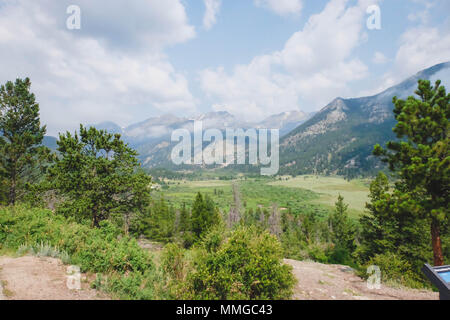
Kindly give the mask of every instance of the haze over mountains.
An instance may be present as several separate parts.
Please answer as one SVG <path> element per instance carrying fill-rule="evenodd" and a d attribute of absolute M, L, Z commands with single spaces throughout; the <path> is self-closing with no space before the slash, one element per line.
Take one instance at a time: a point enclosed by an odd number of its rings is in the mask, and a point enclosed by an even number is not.
<path fill-rule="evenodd" d="M 149 139 L 158 139 L 164 136 L 170 135 L 173 130 L 181 128 L 185 128 L 191 131 L 193 130 L 193 121 L 202 121 L 204 129 L 215 128 L 222 130 L 226 128 L 241 128 L 245 129 L 252 128 L 260 129 L 258 128 L 280 129 L 280 136 L 288 133 L 302 123 L 309 119 L 312 114 L 307 114 L 300 111 L 293 111 L 280 113 L 269 117 L 260 122 L 255 122 L 239 119 L 233 115 L 225 111 L 205 113 L 193 118 L 180 117 L 170 114 L 166 114 L 159 117 L 153 117 L 139 123 L 133 124 L 125 128 L 123 128 L 112 122 L 104 122 L 93 125 L 98 129 L 106 130 L 110 132 L 123 134 L 128 139 L 136 141 L 146 141 Z"/>
<path fill-rule="evenodd" d="M 373 96 L 357 98 L 336 98 L 316 114 L 307 114 L 300 111 L 286 112 L 271 116 L 260 122 L 253 122 L 248 119 L 241 119 L 225 111 L 204 113 L 194 118 L 180 117 L 169 114 L 151 118 L 124 128 L 112 122 L 104 122 L 94 125 L 96 128 L 122 134 L 125 141 L 139 152 L 139 156 L 144 166 L 148 168 L 161 167 L 177 169 L 170 160 L 171 151 L 174 145 L 170 140 L 173 130 L 184 128 L 192 132 L 194 120 L 203 121 L 203 129 L 216 128 L 222 131 L 226 128 L 257 128 L 280 129 L 280 174 L 307 174 L 305 173 L 338 174 L 352 176 L 377 172 L 381 167 L 380 161 L 372 156 L 373 146 L 378 143 L 382 145 L 388 141 L 396 138 L 392 131 L 394 122 L 392 97 L 406 98 L 414 93 L 419 79 L 437 80 L 441 79 L 443 85 L 450 90 L 450 61 L 431 67 L 420 72 L 397 85 Z M 47 136 L 44 144 L 55 147 L 55 139 Z"/>
<path fill-rule="evenodd" d="M 193 118 L 179 117 L 171 114 L 167 114 L 159 117 L 153 117 L 141 122 L 122 128 L 118 125 L 112 122 L 105 122 L 93 125 L 98 129 L 106 130 L 113 133 L 121 133 L 125 141 L 138 151 L 141 160 L 144 166 L 149 168 L 161 166 L 164 167 L 174 168 L 170 160 L 170 154 L 174 144 L 171 141 L 171 135 L 174 130 L 183 128 L 193 132 L 194 121 L 202 121 L 203 129 L 208 129 L 213 128 L 221 130 L 228 128 L 240 128 L 244 129 L 255 128 L 280 129 L 280 136 L 286 134 L 310 118 L 313 114 L 307 114 L 300 111 L 293 111 L 280 113 L 269 117 L 260 122 L 254 122 L 239 118 L 225 111 L 205 113 Z"/>

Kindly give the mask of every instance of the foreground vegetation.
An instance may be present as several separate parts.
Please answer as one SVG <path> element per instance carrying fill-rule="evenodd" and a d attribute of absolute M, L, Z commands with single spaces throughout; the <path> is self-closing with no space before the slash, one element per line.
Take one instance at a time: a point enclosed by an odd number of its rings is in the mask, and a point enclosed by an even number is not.
<path fill-rule="evenodd" d="M 66 256 L 65 263 L 79 266 L 83 272 L 97 273 L 96 281 L 91 285 L 122 299 L 172 299 L 176 298 L 193 299 L 288 299 L 292 293 L 294 281 L 290 268 L 282 263 L 282 256 L 278 240 L 267 232 L 263 232 L 254 228 L 240 228 L 226 232 L 219 226 L 206 235 L 190 250 L 183 249 L 175 244 L 168 245 L 162 253 L 159 264 L 155 264 L 153 255 L 140 247 L 136 239 L 123 235 L 122 231 L 107 221 L 102 222 L 99 228 L 92 228 L 88 223 L 82 224 L 45 209 L 31 209 L 23 207 L 0 209 L 0 251 L 8 249 L 25 253 L 24 248 L 39 248 L 35 252 L 43 254 L 43 247 L 49 248 L 45 254 L 56 256 Z"/>

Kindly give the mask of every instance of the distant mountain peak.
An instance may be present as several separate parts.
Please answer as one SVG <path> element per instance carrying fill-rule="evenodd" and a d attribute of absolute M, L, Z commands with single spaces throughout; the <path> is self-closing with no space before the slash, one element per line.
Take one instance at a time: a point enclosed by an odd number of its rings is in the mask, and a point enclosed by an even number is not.
<path fill-rule="evenodd" d="M 194 118 L 194 119 L 198 121 L 210 119 L 227 118 L 235 118 L 233 115 L 226 111 L 212 111 L 200 115 Z"/>
<path fill-rule="evenodd" d="M 117 133 L 122 134 L 123 132 L 123 128 L 117 124 L 111 121 L 105 121 L 94 125 L 92 124 L 87 125 L 87 127 L 94 127 L 98 130 L 104 130 L 110 133 Z"/>

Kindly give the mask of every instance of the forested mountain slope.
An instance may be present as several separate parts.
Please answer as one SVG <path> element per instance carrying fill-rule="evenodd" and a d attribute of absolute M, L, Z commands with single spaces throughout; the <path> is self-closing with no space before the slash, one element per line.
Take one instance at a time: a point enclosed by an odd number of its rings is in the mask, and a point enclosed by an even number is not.
<path fill-rule="evenodd" d="M 282 173 L 291 174 L 317 173 L 324 174 L 339 174 L 351 177 L 362 174 L 371 174 L 379 170 L 382 165 L 372 154 L 373 146 L 378 143 L 383 145 L 388 141 L 396 138 L 391 129 L 395 124 L 392 99 L 394 96 L 405 98 L 415 91 L 418 79 L 428 79 L 432 81 L 440 78 L 444 86 L 450 87 L 450 61 L 428 68 L 409 78 L 401 83 L 374 96 L 348 99 L 337 98 L 310 119 L 285 136 L 280 143 L 280 169 Z"/>

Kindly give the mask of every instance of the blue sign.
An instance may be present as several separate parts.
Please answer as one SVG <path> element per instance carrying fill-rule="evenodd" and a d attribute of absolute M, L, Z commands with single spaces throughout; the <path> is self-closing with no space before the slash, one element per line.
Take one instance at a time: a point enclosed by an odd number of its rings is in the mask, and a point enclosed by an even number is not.
<path fill-rule="evenodd" d="M 439 273 L 439 276 L 443 278 L 445 282 L 446 281 L 448 283 L 450 283 L 450 271 L 445 272 Z"/>
<path fill-rule="evenodd" d="M 439 266 L 433 267 L 426 263 L 422 269 L 422 270 L 427 277 L 431 282 L 431 283 L 437 287 L 440 293 L 440 300 L 450 300 L 450 265 L 444 266 Z"/>

